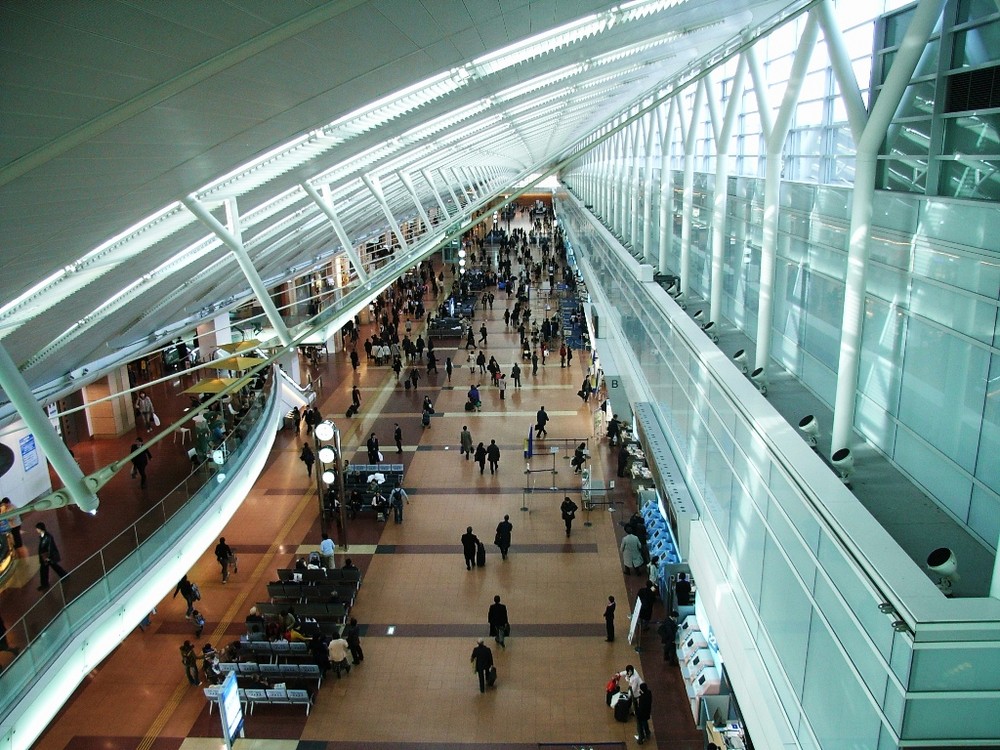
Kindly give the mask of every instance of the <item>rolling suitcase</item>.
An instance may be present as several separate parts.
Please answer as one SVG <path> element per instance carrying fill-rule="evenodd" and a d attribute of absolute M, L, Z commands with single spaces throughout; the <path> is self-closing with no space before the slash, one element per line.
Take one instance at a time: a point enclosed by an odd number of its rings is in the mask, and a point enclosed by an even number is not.
<path fill-rule="evenodd" d="M 497 672 L 495 666 L 490 666 L 486 673 L 485 678 L 486 685 L 491 687 L 495 685 L 497 677 Z"/>
<path fill-rule="evenodd" d="M 357 406 L 353 404 L 347 408 L 345 417 L 349 418 L 353 417 L 357 412 Z"/>
<path fill-rule="evenodd" d="M 628 721 L 631 708 L 632 698 L 621 693 L 621 697 L 613 704 L 615 720 L 623 723 Z"/>
<path fill-rule="evenodd" d="M 476 564 L 479 568 L 485 566 L 486 554 L 485 545 L 480 541 L 478 542 L 477 551 Z"/>

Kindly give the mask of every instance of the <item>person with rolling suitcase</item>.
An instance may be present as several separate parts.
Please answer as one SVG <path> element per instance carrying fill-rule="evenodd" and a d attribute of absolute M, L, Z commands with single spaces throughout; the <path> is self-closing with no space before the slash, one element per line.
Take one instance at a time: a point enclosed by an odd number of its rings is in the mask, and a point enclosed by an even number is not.
<path fill-rule="evenodd" d="M 474 665 L 474 670 L 478 676 L 480 692 L 484 693 L 488 677 L 492 686 L 495 682 L 496 678 L 496 672 L 493 661 L 493 657 L 491 649 L 484 644 L 484 639 L 480 638 L 477 641 L 477 645 L 473 650 L 470 660 Z"/>
<path fill-rule="evenodd" d="M 468 526 L 465 534 L 462 535 L 461 540 L 465 562 L 468 570 L 471 570 L 476 563 L 477 552 L 479 544 L 479 539 L 473 532 L 472 527 Z"/>

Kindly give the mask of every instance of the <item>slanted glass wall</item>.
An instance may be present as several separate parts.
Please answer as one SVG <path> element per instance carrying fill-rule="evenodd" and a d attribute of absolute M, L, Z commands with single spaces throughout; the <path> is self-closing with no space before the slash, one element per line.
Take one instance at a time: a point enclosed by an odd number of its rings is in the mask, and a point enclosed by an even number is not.
<path fill-rule="evenodd" d="M 623 347 L 635 353 L 635 365 L 655 404 L 729 581 L 725 582 L 740 610 L 720 613 L 744 636 L 722 647 L 752 653 L 774 695 L 772 706 L 791 726 L 801 748 L 892 748 L 905 740 L 936 740 L 945 745 L 967 738 L 1000 738 L 1000 720 L 991 709 L 990 674 L 998 658 L 997 638 L 988 634 L 990 614 L 977 624 L 957 625 L 960 616 L 945 609 L 940 623 L 921 619 L 916 645 L 910 633 L 897 631 L 879 607 L 883 600 L 863 562 L 878 552 L 858 549 L 837 534 L 836 513 L 865 514 L 859 503 L 854 510 L 842 504 L 847 494 L 829 471 L 825 481 L 811 476 L 808 489 L 801 476 L 817 459 L 786 424 L 783 438 L 775 426 L 740 403 L 733 388 L 750 387 L 730 363 L 708 365 L 712 346 L 684 314 L 672 308 L 660 286 L 636 282 L 628 257 L 595 227 L 589 214 L 569 199 L 556 202 L 559 217 L 586 272 L 588 285 L 615 303 L 602 311 L 602 328 L 622 337 Z M 930 599 L 959 608 L 967 603 L 945 601 L 910 560 L 885 536 L 879 546 L 890 562 L 880 574 L 891 582 L 909 578 Z M 788 457 L 798 450 L 797 465 Z M 869 519 L 876 538 L 880 529 Z"/>

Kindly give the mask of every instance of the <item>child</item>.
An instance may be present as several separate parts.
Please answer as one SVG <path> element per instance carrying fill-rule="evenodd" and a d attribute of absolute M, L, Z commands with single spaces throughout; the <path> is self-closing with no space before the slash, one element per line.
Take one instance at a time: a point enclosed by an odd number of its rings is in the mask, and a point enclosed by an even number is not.
<path fill-rule="evenodd" d="M 200 639 L 205 625 L 205 620 L 201 613 L 196 608 L 192 613 L 192 619 L 195 626 L 195 637 Z"/>

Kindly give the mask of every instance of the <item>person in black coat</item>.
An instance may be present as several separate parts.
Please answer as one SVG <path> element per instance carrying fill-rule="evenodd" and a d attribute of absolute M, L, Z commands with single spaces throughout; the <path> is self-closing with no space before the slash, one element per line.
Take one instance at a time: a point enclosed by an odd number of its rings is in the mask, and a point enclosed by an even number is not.
<path fill-rule="evenodd" d="M 487 456 L 490 466 L 491 474 L 495 474 L 498 470 L 498 466 L 500 455 L 500 449 L 496 444 L 495 440 L 491 440 L 490 446 L 486 449 Z"/>
<path fill-rule="evenodd" d="M 509 515 L 505 515 L 502 521 L 498 525 L 496 529 L 495 539 L 494 543 L 500 550 L 503 560 L 507 560 L 507 554 L 511 545 L 511 536 L 513 527 L 509 520 Z"/>
<path fill-rule="evenodd" d="M 488 621 L 490 634 L 501 647 L 505 649 L 505 638 L 509 631 L 509 622 L 507 609 L 505 605 L 501 603 L 500 595 L 496 595 L 488 611 Z"/>
<path fill-rule="evenodd" d="M 658 631 L 663 647 L 664 661 L 668 661 L 674 664 L 677 664 L 676 643 L 676 635 L 678 626 L 677 621 L 668 613 L 663 619 L 658 627 Z"/>
<path fill-rule="evenodd" d="M 343 630 L 342 636 L 347 642 L 352 658 L 352 662 L 355 666 L 364 660 L 364 655 L 360 640 L 360 629 L 357 619 L 352 617 Z"/>
<path fill-rule="evenodd" d="M 483 443 L 481 441 L 476 448 L 474 454 L 474 459 L 480 466 L 480 473 L 483 474 L 485 469 L 485 465 L 487 457 L 487 451 Z"/>
<path fill-rule="evenodd" d="M 468 526 L 465 534 L 462 535 L 461 540 L 467 570 L 471 570 L 475 565 L 477 551 L 479 540 L 477 536 L 473 534 L 472 527 Z"/>
<path fill-rule="evenodd" d="M 639 590 L 637 597 L 640 603 L 639 621 L 643 630 L 648 630 L 652 616 L 653 606 L 656 600 L 656 589 L 652 581 L 647 581 L 645 586 Z"/>
<path fill-rule="evenodd" d="M 470 661 L 474 663 L 474 667 L 479 679 L 479 685 L 481 693 L 485 692 L 485 679 L 487 671 L 493 666 L 493 657 L 491 649 L 485 645 L 481 637 L 477 642 L 477 646 L 473 649 Z"/>
<path fill-rule="evenodd" d="M 652 694 L 650 689 L 647 684 L 644 682 L 640 684 L 639 693 L 636 701 L 635 710 L 637 729 L 636 739 L 638 744 L 642 744 L 652 736 L 649 727 L 649 721 L 651 717 L 652 699 Z"/>
<path fill-rule="evenodd" d="M 570 536 L 571 532 L 572 523 L 575 517 L 575 514 L 579 507 L 567 496 L 562 503 L 560 507 L 562 518 L 564 522 L 566 531 L 566 537 Z"/>
<path fill-rule="evenodd" d="M 132 458 L 133 470 L 132 474 L 134 478 L 137 474 L 140 478 L 140 488 L 145 488 L 147 484 L 146 468 L 151 458 L 151 454 L 148 449 L 143 448 L 144 443 L 141 437 L 138 437 L 135 443 L 131 445 L 130 452 L 143 449 Z"/>
<path fill-rule="evenodd" d="M 35 525 L 40 538 L 38 549 L 40 580 L 39 592 L 49 589 L 49 571 L 50 567 L 61 578 L 68 574 L 59 564 L 61 557 L 53 536 L 47 532 L 45 524 L 40 522 Z"/>
<path fill-rule="evenodd" d="M 613 642 L 615 638 L 614 615 L 615 617 L 616 604 L 614 596 L 608 596 L 608 603 L 604 612 L 604 616 L 606 627 L 606 642 Z"/>
<path fill-rule="evenodd" d="M 367 442 L 368 464 L 375 464 L 379 463 L 378 453 L 379 455 L 379 442 L 374 432 L 373 432 Z"/>

